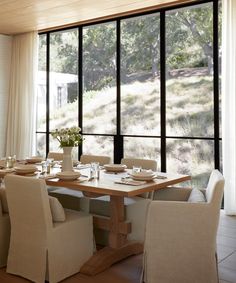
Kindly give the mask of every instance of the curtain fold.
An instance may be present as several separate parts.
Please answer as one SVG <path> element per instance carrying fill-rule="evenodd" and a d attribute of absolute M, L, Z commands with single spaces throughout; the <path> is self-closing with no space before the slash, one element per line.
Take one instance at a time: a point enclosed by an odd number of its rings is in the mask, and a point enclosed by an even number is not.
<path fill-rule="evenodd" d="M 223 172 L 225 179 L 224 207 L 227 215 L 236 215 L 236 0 L 223 0 L 222 13 L 222 21 L 223 25 L 222 30 L 222 143 L 223 165 Z"/>
<path fill-rule="evenodd" d="M 36 78 L 38 55 L 38 36 L 37 31 L 13 36 L 10 82 L 10 87 L 8 108 L 7 127 L 6 150 L 6 156 L 14 155 L 15 154 L 18 159 L 21 159 L 32 155 L 35 133 L 35 116 Z"/>

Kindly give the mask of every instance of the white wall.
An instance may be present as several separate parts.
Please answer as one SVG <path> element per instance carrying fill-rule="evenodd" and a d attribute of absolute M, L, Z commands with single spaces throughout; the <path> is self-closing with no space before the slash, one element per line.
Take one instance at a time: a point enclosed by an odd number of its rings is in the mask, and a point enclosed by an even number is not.
<path fill-rule="evenodd" d="M 0 33 L 0 158 L 5 156 L 5 144 L 6 134 L 7 112 L 8 100 L 9 90 L 10 71 L 11 59 L 12 36 L 1 35 Z"/>

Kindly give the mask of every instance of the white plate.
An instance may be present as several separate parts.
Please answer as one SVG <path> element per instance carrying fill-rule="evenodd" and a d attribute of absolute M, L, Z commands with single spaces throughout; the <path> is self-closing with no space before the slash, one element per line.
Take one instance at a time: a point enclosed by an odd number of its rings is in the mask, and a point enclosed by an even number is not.
<path fill-rule="evenodd" d="M 37 172 L 30 172 L 24 173 L 26 172 L 16 172 L 15 171 L 16 175 L 24 176 L 28 176 L 28 177 L 32 176 L 36 176 L 37 174 Z"/>
<path fill-rule="evenodd" d="M 5 169 L 0 169 L 0 176 L 1 178 L 5 176 L 6 174 L 11 173 L 15 171 L 13 168 L 7 168 Z"/>
<path fill-rule="evenodd" d="M 105 170 L 109 172 L 123 172 L 127 167 L 126 165 L 120 164 L 105 164 L 104 167 Z"/>
<path fill-rule="evenodd" d="M 32 156 L 34 157 L 26 158 L 26 162 L 29 163 L 33 163 L 31 164 L 35 163 L 39 163 L 43 161 L 45 159 L 42 157 Z"/>
<path fill-rule="evenodd" d="M 18 165 L 14 167 L 15 170 L 18 174 L 18 172 L 21 173 L 32 173 L 36 171 L 37 171 L 37 167 L 34 165 Z"/>
<path fill-rule="evenodd" d="M 62 171 L 64 172 L 60 172 L 56 173 L 56 175 L 59 179 L 64 180 L 74 180 L 80 177 L 80 172 L 70 171 Z"/>
<path fill-rule="evenodd" d="M 130 173 L 130 177 L 131 175 L 132 179 L 137 180 L 141 180 L 146 181 L 154 179 L 156 177 L 154 172 L 150 171 L 142 171 L 140 172 L 136 172 Z"/>
<path fill-rule="evenodd" d="M 10 173 L 16 171 L 12 168 L 7 168 L 3 169 L 0 169 L 0 173 Z"/>
<path fill-rule="evenodd" d="M 132 176 L 130 177 L 134 180 L 141 181 L 150 181 L 156 178 L 154 177 L 156 176 L 143 177 L 139 177 L 130 175 Z"/>

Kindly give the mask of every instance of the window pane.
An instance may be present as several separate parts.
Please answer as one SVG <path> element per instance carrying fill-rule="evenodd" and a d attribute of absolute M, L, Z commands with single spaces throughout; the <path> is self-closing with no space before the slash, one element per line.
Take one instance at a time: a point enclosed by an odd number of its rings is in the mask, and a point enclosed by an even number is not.
<path fill-rule="evenodd" d="M 182 174 L 187 174 L 191 175 L 192 179 L 192 185 L 195 187 L 202 188 L 206 187 L 211 172 L 214 168 L 214 142 L 205 140 L 189 140 L 167 139 L 167 172 L 174 172 Z"/>
<path fill-rule="evenodd" d="M 87 133 L 91 133 L 114 134 L 116 131 L 116 26 L 115 21 L 107 24 L 95 25 L 83 28 L 83 108 L 83 132 Z"/>
<path fill-rule="evenodd" d="M 46 155 L 46 134 L 43 134 L 40 133 L 36 134 L 36 150 L 35 155 L 40 156 L 41 156 L 45 157 Z"/>
<path fill-rule="evenodd" d="M 46 35 L 40 35 L 39 38 L 39 50 L 38 57 L 39 55 L 38 70 L 37 87 L 36 116 L 36 130 L 39 131 L 46 131 Z"/>
<path fill-rule="evenodd" d="M 159 172 L 161 167 L 160 162 L 160 139 L 135 137 L 124 137 L 124 157 L 127 158 L 134 158 L 149 159 L 153 159 L 157 161 L 157 169 Z"/>
<path fill-rule="evenodd" d="M 84 139 L 83 144 L 83 154 L 100 155 L 110 156 L 113 163 L 114 140 L 113 137 L 108 136 L 89 136 L 83 135 Z"/>
<path fill-rule="evenodd" d="M 74 126 L 78 125 L 78 75 L 77 77 L 78 69 L 78 29 L 73 29 L 68 31 L 56 32 L 50 34 L 50 130 L 57 128 Z"/>
<path fill-rule="evenodd" d="M 160 82 L 159 78 L 160 74 L 160 50 L 159 46 L 160 38 L 160 31 L 159 14 L 154 15 L 138 17 L 121 21 L 121 128 L 122 134 L 143 135 L 160 135 Z"/>
<path fill-rule="evenodd" d="M 212 2 L 206 4 L 167 12 L 166 23 L 166 56 L 167 60 L 166 65 L 167 69 L 166 96 L 166 103 L 167 135 L 174 136 L 212 137 L 214 133 L 213 93 L 213 23 Z"/>

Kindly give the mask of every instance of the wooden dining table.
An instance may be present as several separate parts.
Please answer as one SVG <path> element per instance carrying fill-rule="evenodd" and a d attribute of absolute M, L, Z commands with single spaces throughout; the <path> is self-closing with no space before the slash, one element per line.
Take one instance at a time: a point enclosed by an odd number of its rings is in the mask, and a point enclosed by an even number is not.
<path fill-rule="evenodd" d="M 183 175 L 167 173 L 157 173 L 158 176 L 163 176 L 163 179 L 156 178 L 151 181 L 136 186 L 132 185 L 115 183 L 123 176 L 130 172 L 109 174 L 105 170 L 100 170 L 100 179 L 87 179 L 79 178 L 78 180 L 68 181 L 63 181 L 57 178 L 51 179 L 46 179 L 46 184 L 50 186 L 61 187 L 65 187 L 72 190 L 82 191 L 86 197 L 97 197 L 105 195 L 110 196 L 110 217 L 106 217 L 95 215 L 93 217 L 93 222 L 95 227 L 109 231 L 109 245 L 97 251 L 81 268 L 80 272 L 89 275 L 94 275 L 108 268 L 113 264 L 132 255 L 142 253 L 143 249 L 143 243 L 127 240 L 127 235 L 131 233 L 132 223 L 126 221 L 125 214 L 124 197 L 131 197 L 150 192 L 166 188 L 166 187 L 190 180 L 192 178 L 188 175 Z M 84 171 L 80 170 L 82 175 Z"/>

